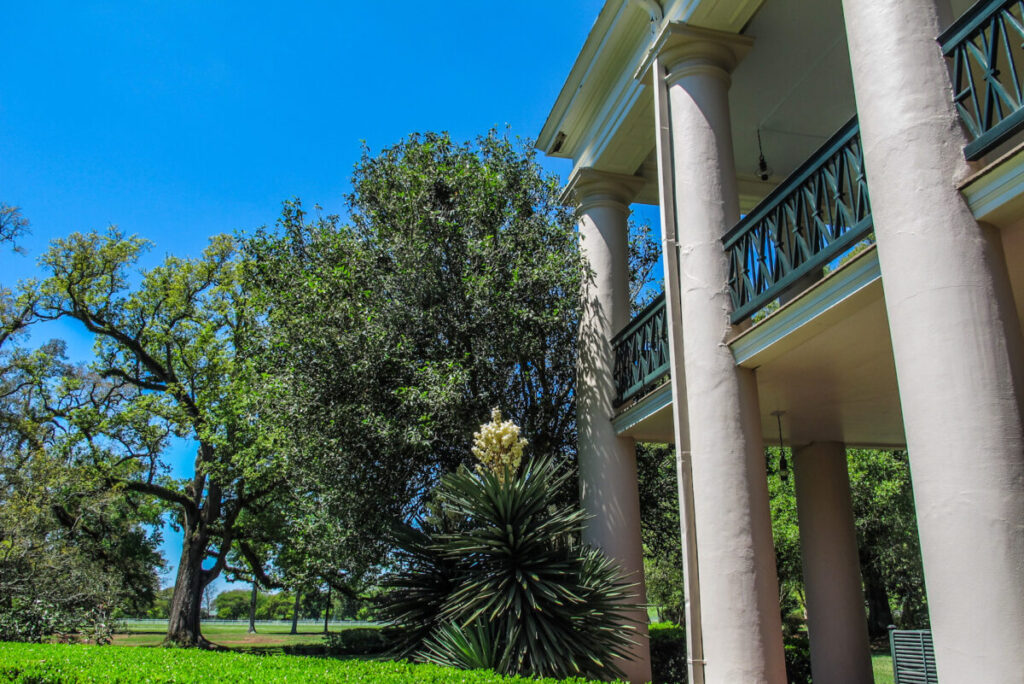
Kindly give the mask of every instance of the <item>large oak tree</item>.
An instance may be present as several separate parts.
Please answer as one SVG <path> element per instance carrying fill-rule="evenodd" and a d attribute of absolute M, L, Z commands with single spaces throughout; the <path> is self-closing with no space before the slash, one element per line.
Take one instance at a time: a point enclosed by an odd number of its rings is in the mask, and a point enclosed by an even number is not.
<path fill-rule="evenodd" d="M 202 643 L 199 624 L 203 591 L 222 571 L 236 537 L 236 522 L 243 511 L 270 495 L 283 481 L 283 467 L 258 424 L 251 379 L 241 352 L 253 319 L 245 303 L 234 242 L 226 236 L 215 237 L 201 258 L 191 259 L 167 258 L 163 264 L 134 277 L 132 270 L 147 243 L 112 230 L 104 234 L 75 234 L 55 242 L 41 260 L 50 275 L 35 287 L 36 313 L 40 319 L 73 318 L 95 336 L 94 374 L 127 389 L 120 404 L 106 413 L 105 421 L 145 421 L 198 444 L 190 477 L 178 481 L 165 474 L 167 463 L 140 463 L 153 453 L 124 446 L 108 453 L 117 462 L 140 462 L 125 474 L 111 467 L 112 460 L 97 459 L 93 468 L 103 472 L 110 487 L 157 498 L 171 509 L 184 534 L 168 628 L 167 641 L 185 646 Z"/>

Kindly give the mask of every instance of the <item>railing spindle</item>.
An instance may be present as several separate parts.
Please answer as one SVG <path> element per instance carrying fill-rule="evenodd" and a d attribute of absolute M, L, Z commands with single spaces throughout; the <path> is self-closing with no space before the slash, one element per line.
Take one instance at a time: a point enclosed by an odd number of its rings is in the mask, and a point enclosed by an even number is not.
<path fill-rule="evenodd" d="M 729 285 L 734 310 L 732 316 L 733 323 L 743 320 L 765 306 L 800 278 L 824 266 L 869 233 L 872 224 L 857 122 L 854 118 L 722 238 L 724 249 L 728 252 L 730 268 Z"/>
<path fill-rule="evenodd" d="M 953 81 L 954 103 L 972 139 L 963 149 L 967 160 L 978 159 L 1024 128 L 1024 88 L 1018 64 L 1024 57 L 1024 4 L 1021 0 L 980 0 L 938 37 L 944 55 L 953 62 Z"/>

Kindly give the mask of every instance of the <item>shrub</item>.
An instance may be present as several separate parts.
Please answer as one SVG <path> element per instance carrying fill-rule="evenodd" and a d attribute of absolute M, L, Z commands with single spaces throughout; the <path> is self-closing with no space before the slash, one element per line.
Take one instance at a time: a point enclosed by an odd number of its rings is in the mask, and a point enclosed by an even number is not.
<path fill-rule="evenodd" d="M 389 642 L 381 628 L 352 628 L 326 634 L 324 638 L 327 655 L 337 656 L 346 655 L 357 655 L 361 656 L 380 655 L 389 649 Z"/>
<path fill-rule="evenodd" d="M 684 628 L 671 623 L 656 623 L 649 626 L 652 673 L 652 684 L 686 684 L 688 680 L 686 632 Z"/>
<path fill-rule="evenodd" d="M 64 605 L 42 599 L 11 601 L 10 605 L 0 608 L 0 641 L 40 642 L 54 639 L 64 642 L 89 641 L 99 644 L 110 643 L 113 631 L 113 622 L 103 607 L 89 608 Z"/>
<path fill-rule="evenodd" d="M 397 534 L 405 568 L 386 583 L 392 590 L 384 596 L 384 610 L 393 623 L 406 631 L 402 648 L 419 660 L 470 669 L 484 667 L 508 674 L 562 677 L 582 675 L 599 678 L 622 675 L 610 660 L 626 657 L 630 641 L 625 610 L 632 588 L 621 582 L 618 567 L 596 550 L 578 542 L 584 515 L 578 508 L 557 504 L 554 497 L 569 475 L 558 473 L 551 459 L 532 461 L 513 474 L 504 463 L 496 468 L 464 469 L 445 477 L 436 492 L 443 518 L 454 520 L 455 532 L 424 523 L 419 529 L 405 528 Z"/>
<path fill-rule="evenodd" d="M 788 635 L 784 642 L 787 679 L 789 684 L 811 684 L 811 665 L 809 640 L 806 633 L 801 631 Z"/>

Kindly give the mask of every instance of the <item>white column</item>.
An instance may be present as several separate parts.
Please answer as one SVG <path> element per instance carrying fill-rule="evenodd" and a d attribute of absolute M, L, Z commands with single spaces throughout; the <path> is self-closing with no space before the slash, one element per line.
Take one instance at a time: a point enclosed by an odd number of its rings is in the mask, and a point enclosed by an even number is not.
<path fill-rule="evenodd" d="M 873 680 L 868 633 L 845 448 L 841 442 L 813 443 L 794 451 L 794 467 L 803 572 L 806 593 L 813 681 L 817 684 L 870 684 Z"/>
<path fill-rule="evenodd" d="M 578 457 L 582 507 L 590 516 L 583 533 L 584 541 L 601 549 L 620 564 L 629 581 L 639 583 L 633 615 L 638 643 L 633 649 L 634 660 L 617 663 L 631 682 L 648 682 L 651 675 L 647 628 L 646 598 L 643 581 L 643 564 L 635 446 L 631 439 L 618 437 L 611 423 L 615 387 L 613 379 L 614 357 L 609 339 L 630 321 L 627 220 L 630 202 L 642 183 L 641 179 L 583 169 L 571 183 L 579 205 L 579 228 L 581 251 L 593 274 L 585 287 L 580 332 L 577 389 L 578 423 Z"/>
<path fill-rule="evenodd" d="M 731 70 L 750 45 L 749 38 L 675 25 L 670 31 L 660 54 L 667 70 L 680 266 L 680 297 L 699 571 L 701 611 L 706 681 L 711 684 L 785 682 L 785 675 L 775 563 L 756 383 L 752 371 L 737 368 L 726 341 L 733 332 L 729 320 L 731 303 L 727 288 L 728 262 L 720 238 L 740 218 L 730 128 L 728 93 Z"/>
<path fill-rule="evenodd" d="M 1024 434 L 1021 417 L 1024 388 L 1024 354 L 997 233 L 978 225 L 956 187 L 970 171 L 961 151 L 966 139 L 953 106 L 949 75 L 935 39 L 944 24 L 935 0 L 843 0 L 844 13 L 883 283 L 911 468 L 939 679 L 950 682 L 1021 682 L 1024 662 Z"/>
<path fill-rule="evenodd" d="M 660 209 L 667 331 L 669 344 L 673 429 L 674 434 L 684 582 L 687 675 L 689 684 L 705 684 L 699 573 L 693 486 L 683 346 L 682 340 L 678 245 L 676 226 L 675 182 L 672 160 L 671 127 L 665 71 L 661 59 L 655 56 L 651 69 L 653 82 Z"/>

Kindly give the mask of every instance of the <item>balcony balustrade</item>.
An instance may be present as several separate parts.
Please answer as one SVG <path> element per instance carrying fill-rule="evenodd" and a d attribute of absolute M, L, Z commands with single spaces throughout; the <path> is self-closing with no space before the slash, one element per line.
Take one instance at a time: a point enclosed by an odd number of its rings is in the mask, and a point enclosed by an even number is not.
<path fill-rule="evenodd" d="M 613 375 L 616 388 L 616 394 L 613 405 L 618 407 L 652 387 L 669 372 L 669 350 L 667 334 L 667 321 L 664 292 L 654 300 L 611 340 L 615 356 Z"/>
<path fill-rule="evenodd" d="M 870 238 L 872 219 L 857 118 L 852 119 L 722 238 L 730 266 L 728 285 L 733 303 L 732 321 L 737 324 L 765 307 L 805 276 L 818 272 L 864 238 Z M 955 104 L 973 140 L 964 149 L 967 159 L 977 159 L 1024 128 L 1024 0 L 980 0 L 938 38 L 944 55 L 951 60 Z M 615 355 L 614 379 L 616 386 L 615 406 L 619 406 L 653 388 L 670 371 L 665 304 L 663 293 L 611 340 Z"/>
<path fill-rule="evenodd" d="M 938 37 L 944 55 L 952 61 L 952 81 L 955 105 L 972 139 L 963 149 L 967 160 L 978 159 L 1024 128 L 1024 101 L 1020 67 L 1024 65 L 1024 0 L 981 0 Z"/>
<path fill-rule="evenodd" d="M 871 215 L 857 123 L 855 119 L 847 124 L 795 172 L 736 225 L 722 240 L 729 257 L 730 267 L 729 285 L 734 308 L 732 322 L 741 321 L 765 306 L 802 277 L 822 268 L 869 234 L 872 228 Z M 670 371 L 664 294 L 663 293 L 611 340 L 615 355 L 614 378 L 616 386 L 615 406 L 619 406 L 649 390 Z"/>
<path fill-rule="evenodd" d="M 732 322 L 740 322 L 764 307 L 804 276 L 821 269 L 871 232 L 872 220 L 858 126 L 854 117 L 814 154 L 724 236 L 723 245 L 728 254 L 730 269 L 728 285 L 733 303 Z"/>

